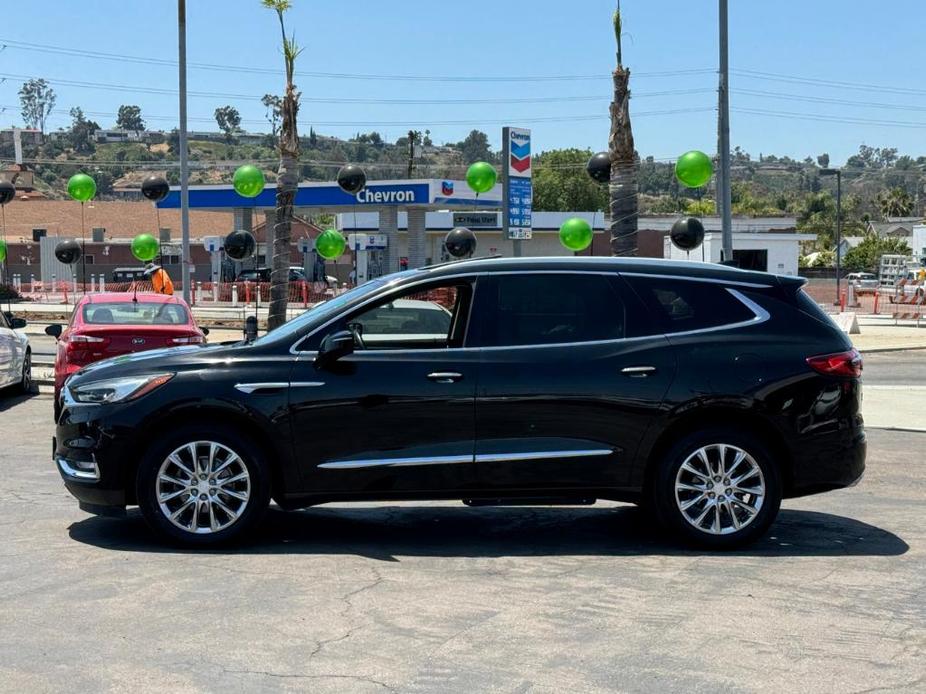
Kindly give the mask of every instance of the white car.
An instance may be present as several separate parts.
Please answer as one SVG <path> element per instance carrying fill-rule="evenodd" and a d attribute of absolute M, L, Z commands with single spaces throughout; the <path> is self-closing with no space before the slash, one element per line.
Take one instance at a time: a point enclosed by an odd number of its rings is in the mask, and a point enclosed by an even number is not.
<path fill-rule="evenodd" d="M 871 273 L 861 272 L 847 274 L 846 279 L 849 284 L 854 284 L 857 289 L 874 291 L 880 288 L 880 282 L 877 276 Z"/>
<path fill-rule="evenodd" d="M 31 366 L 31 350 L 28 339 L 21 329 L 25 327 L 26 323 L 25 319 L 15 317 L 9 312 L 0 311 L 0 388 L 14 386 L 21 392 L 30 392 L 32 387 Z"/>

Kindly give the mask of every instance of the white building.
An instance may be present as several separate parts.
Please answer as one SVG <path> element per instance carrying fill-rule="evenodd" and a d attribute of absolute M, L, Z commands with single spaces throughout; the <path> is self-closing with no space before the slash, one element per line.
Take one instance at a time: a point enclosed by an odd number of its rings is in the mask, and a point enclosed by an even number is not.
<path fill-rule="evenodd" d="M 920 263 L 926 265 L 926 224 L 918 224 L 912 227 L 912 234 L 908 242 L 914 257 L 918 259 Z"/>
<path fill-rule="evenodd" d="M 801 242 L 812 241 L 817 237 L 811 234 L 760 232 L 734 232 L 732 236 L 733 248 L 733 259 L 739 262 L 740 267 L 784 275 L 798 275 L 798 262 Z M 705 234 L 703 247 L 689 253 L 675 247 L 668 236 L 664 239 L 664 257 L 679 260 L 705 261 L 718 264 L 721 260 L 722 234 L 718 232 L 709 232 Z"/>

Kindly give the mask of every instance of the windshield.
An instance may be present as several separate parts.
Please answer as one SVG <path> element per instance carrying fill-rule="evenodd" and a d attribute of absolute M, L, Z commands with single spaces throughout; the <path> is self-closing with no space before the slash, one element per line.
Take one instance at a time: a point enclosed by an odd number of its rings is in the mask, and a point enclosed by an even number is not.
<path fill-rule="evenodd" d="M 110 324 L 115 325 L 179 325 L 188 323 L 188 315 L 186 309 L 179 304 L 134 302 L 114 302 L 112 303 L 96 303 L 84 305 L 82 313 L 83 322 L 87 324 L 98 325 Z"/>
<path fill-rule="evenodd" d="M 372 280 L 311 308 L 296 318 L 273 331 L 257 339 L 253 344 L 261 344 L 294 338 L 306 332 L 310 325 L 322 323 L 340 313 L 342 309 L 359 299 L 375 292 L 386 285 L 404 277 L 417 273 L 416 269 L 404 272 L 397 273 Z"/>

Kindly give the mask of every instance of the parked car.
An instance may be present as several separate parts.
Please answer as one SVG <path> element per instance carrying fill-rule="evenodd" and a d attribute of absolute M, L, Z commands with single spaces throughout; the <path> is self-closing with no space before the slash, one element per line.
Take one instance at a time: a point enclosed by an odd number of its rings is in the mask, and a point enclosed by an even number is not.
<path fill-rule="evenodd" d="M 208 330 L 198 326 L 187 304 L 180 297 L 135 292 L 86 294 L 77 304 L 66 327 L 58 324 L 49 325 L 44 332 L 58 340 L 55 364 L 55 396 L 56 418 L 60 406 L 59 399 L 63 384 L 71 375 L 91 363 L 131 353 L 185 345 L 205 345 Z"/>
<path fill-rule="evenodd" d="M 236 281 L 261 282 L 270 282 L 271 276 L 271 268 L 265 266 L 264 268 L 248 269 L 241 270 L 237 276 Z M 307 281 L 307 277 L 304 269 L 300 266 L 292 266 L 289 270 L 289 282 Z M 331 286 L 337 286 L 337 279 L 330 276 L 326 276 L 326 282 Z"/>
<path fill-rule="evenodd" d="M 877 276 L 872 273 L 860 272 L 850 273 L 846 276 L 846 280 L 849 284 L 853 284 L 857 290 L 868 291 L 874 291 L 880 288 L 880 281 Z"/>
<path fill-rule="evenodd" d="M 20 392 L 26 393 L 30 392 L 32 387 L 31 366 L 31 348 L 27 337 L 22 329 L 26 327 L 26 320 L 15 316 L 10 312 L 0 311 L 0 388 L 14 387 Z"/>
<path fill-rule="evenodd" d="M 642 504 L 681 540 L 712 548 L 730 548 L 759 538 L 775 519 L 782 499 L 854 485 L 863 475 L 866 443 L 859 406 L 861 360 L 848 339 L 802 290 L 803 280 L 720 266 L 657 260 L 571 257 L 473 260 L 400 273 L 374 280 L 334 298 L 251 343 L 137 354 L 85 367 L 66 384 L 54 445 L 57 468 L 84 511 L 115 514 L 137 504 L 147 522 L 165 538 L 200 547 L 229 541 L 255 528 L 272 499 L 284 510 L 337 501 L 457 499 L 469 504 L 575 504 L 604 499 Z M 369 326 L 402 300 L 431 302 L 451 314 L 440 341 L 419 325 L 388 321 L 388 335 L 408 334 L 376 344 Z"/>

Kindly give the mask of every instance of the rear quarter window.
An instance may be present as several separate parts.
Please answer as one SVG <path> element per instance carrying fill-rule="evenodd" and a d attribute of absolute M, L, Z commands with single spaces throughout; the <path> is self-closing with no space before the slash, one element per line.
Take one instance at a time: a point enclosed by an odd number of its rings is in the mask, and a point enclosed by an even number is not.
<path fill-rule="evenodd" d="M 625 277 L 650 312 L 655 327 L 665 333 L 675 333 L 716 328 L 753 320 L 756 314 L 724 286 L 720 284 L 682 279 L 651 278 L 645 277 Z"/>

